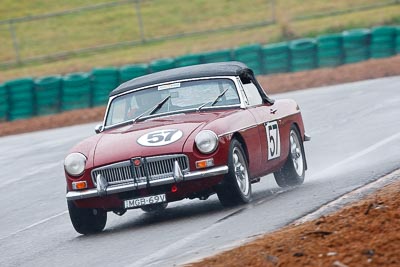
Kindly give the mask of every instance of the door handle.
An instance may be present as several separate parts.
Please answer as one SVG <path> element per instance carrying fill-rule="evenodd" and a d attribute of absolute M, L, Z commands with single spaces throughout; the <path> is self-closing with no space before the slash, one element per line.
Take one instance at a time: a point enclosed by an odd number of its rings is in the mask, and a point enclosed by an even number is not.
<path fill-rule="evenodd" d="M 271 114 L 275 114 L 277 111 L 277 109 L 275 108 L 271 108 L 270 111 Z"/>

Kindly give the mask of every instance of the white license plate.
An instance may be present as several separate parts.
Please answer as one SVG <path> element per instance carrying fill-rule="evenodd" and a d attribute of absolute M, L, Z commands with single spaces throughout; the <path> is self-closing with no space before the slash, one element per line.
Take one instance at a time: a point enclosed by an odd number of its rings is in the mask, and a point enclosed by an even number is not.
<path fill-rule="evenodd" d="M 124 207 L 127 208 L 131 208 L 140 207 L 142 206 L 154 204 L 166 202 L 166 195 L 165 194 L 161 194 L 157 195 L 138 198 L 124 201 Z"/>

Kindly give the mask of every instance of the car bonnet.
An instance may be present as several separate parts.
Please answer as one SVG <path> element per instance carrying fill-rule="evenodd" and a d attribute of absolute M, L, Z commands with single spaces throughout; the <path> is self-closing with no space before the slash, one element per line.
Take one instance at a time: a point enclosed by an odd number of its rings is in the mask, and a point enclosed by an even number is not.
<path fill-rule="evenodd" d="M 95 166 L 101 166 L 134 158 L 170 154 L 177 154 L 182 153 L 186 140 L 196 129 L 200 130 L 209 122 L 217 118 L 221 114 L 217 113 L 206 113 L 184 114 L 152 119 L 108 130 L 100 134 L 103 135 L 99 140 L 96 147 L 93 160 Z"/>

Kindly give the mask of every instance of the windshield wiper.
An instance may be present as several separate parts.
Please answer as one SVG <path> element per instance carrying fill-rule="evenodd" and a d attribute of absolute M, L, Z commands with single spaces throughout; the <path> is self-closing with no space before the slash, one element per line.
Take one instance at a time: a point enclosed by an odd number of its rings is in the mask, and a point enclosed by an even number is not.
<path fill-rule="evenodd" d="M 209 101 L 201 105 L 197 108 L 197 111 L 199 111 L 205 106 L 211 103 L 211 106 L 214 106 L 223 95 L 224 97 L 224 95 L 228 90 L 228 88 L 226 88 L 223 92 L 218 95 L 213 101 Z"/>
<path fill-rule="evenodd" d="M 133 119 L 132 122 L 133 123 L 137 122 L 140 119 L 145 115 L 148 113 L 148 117 L 149 116 L 153 114 L 159 110 L 171 97 L 171 95 L 168 95 L 168 96 L 151 108 L 147 110 Z"/>

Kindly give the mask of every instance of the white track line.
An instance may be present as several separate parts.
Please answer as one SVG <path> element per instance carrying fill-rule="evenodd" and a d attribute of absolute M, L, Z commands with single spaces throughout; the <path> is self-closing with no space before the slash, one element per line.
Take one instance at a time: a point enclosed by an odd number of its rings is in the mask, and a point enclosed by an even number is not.
<path fill-rule="evenodd" d="M 12 236 L 24 231 L 28 230 L 32 228 L 45 223 L 51 220 L 61 216 L 68 213 L 68 211 L 66 210 L 58 214 L 51 216 L 40 221 L 30 225 L 22 229 L 16 231 L 7 235 L 8 236 L 1 237 L 0 240 L 1 241 Z"/>
<path fill-rule="evenodd" d="M 45 166 L 41 167 L 37 167 L 37 169 L 33 170 L 31 170 L 22 175 L 18 177 L 17 178 L 4 180 L 5 181 L 1 184 L 0 185 L 0 189 L 7 186 L 18 182 L 22 180 L 25 180 L 30 177 L 35 177 L 33 176 L 41 174 L 44 172 L 54 169 L 63 168 L 59 166 L 63 166 L 63 162 L 57 162 L 55 163 L 50 163 L 42 164 Z"/>
<path fill-rule="evenodd" d="M 316 174 L 312 175 L 309 179 L 312 179 L 318 176 L 320 176 L 328 173 L 333 170 L 337 169 L 340 165 L 343 165 L 348 163 L 365 155 L 374 151 L 388 143 L 398 138 L 400 138 L 400 132 L 398 133 L 393 135 L 383 140 L 372 145 L 366 149 L 363 150 L 343 160 L 336 163 Z"/>

